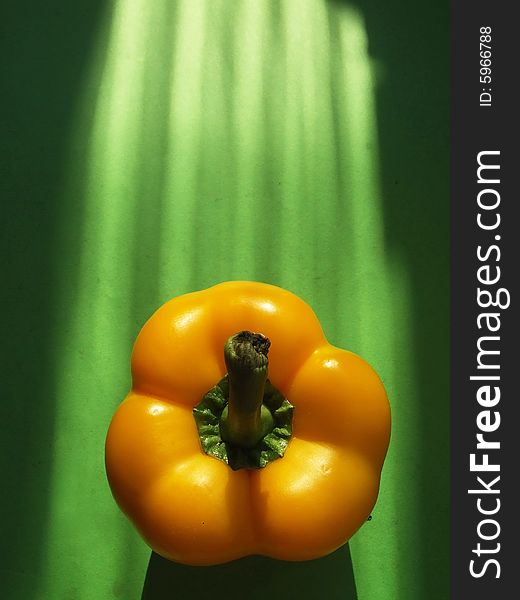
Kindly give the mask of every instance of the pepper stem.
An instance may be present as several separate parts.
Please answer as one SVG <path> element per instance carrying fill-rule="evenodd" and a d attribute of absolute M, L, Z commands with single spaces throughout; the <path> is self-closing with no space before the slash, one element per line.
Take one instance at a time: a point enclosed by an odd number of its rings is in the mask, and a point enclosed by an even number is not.
<path fill-rule="evenodd" d="M 220 422 L 220 433 L 223 440 L 230 443 L 243 448 L 250 448 L 254 446 L 274 428 L 274 422 L 271 412 L 263 403 L 264 389 L 267 378 L 268 362 L 267 356 L 270 344 L 269 339 L 261 334 L 248 331 L 242 331 L 228 338 L 224 347 L 224 357 L 228 373 L 229 391 L 228 405 L 223 411 Z"/>

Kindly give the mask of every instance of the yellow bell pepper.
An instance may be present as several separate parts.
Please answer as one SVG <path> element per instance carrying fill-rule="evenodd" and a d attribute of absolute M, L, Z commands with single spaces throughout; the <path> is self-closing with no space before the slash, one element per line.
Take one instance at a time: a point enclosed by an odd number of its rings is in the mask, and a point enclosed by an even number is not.
<path fill-rule="evenodd" d="M 106 470 L 112 493 L 123 512 L 129 517 L 151 548 L 166 558 L 190 565 L 212 565 L 255 553 L 285 560 L 304 560 L 322 557 L 344 544 L 370 516 L 378 494 L 381 471 L 390 437 L 390 411 L 385 389 L 373 369 L 357 355 L 328 344 L 313 310 L 294 294 L 272 285 L 252 282 L 229 282 L 175 298 L 158 309 L 140 331 L 132 353 L 132 389 L 114 415 L 106 439 Z M 240 459 L 232 464 L 237 451 Z"/>

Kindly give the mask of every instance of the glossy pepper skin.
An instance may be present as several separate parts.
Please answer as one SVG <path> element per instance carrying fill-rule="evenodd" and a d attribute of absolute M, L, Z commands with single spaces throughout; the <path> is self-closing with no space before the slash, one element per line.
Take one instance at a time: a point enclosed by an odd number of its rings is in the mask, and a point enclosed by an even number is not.
<path fill-rule="evenodd" d="M 390 410 L 384 387 L 373 369 L 356 354 L 329 345 L 311 308 L 291 292 L 267 284 L 251 282 L 229 282 L 175 298 L 158 309 L 141 330 L 132 353 L 133 388 L 112 418 L 106 441 L 106 469 L 111 490 L 122 511 L 127 515 L 153 550 L 169 559 L 191 565 L 208 565 L 226 562 L 252 553 L 285 560 L 307 560 L 324 556 L 344 544 L 368 518 L 377 498 L 381 472 L 390 437 Z M 226 372 L 222 349 L 227 338 L 243 329 L 260 332 L 272 340 L 269 355 L 269 379 L 294 405 L 293 434 L 284 456 L 261 469 L 232 470 L 228 465 L 202 452 L 192 409 Z"/>

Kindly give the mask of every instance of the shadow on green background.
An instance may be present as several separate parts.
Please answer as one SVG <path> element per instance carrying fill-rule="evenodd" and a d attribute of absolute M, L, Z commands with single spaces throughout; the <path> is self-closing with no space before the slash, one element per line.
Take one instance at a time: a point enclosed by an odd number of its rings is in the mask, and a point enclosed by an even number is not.
<path fill-rule="evenodd" d="M 216 600 L 242 600 L 247 597 L 253 600 L 260 600 L 264 598 L 300 598 L 336 600 L 356 600 L 357 598 L 349 550 L 347 545 L 330 555 L 318 560 L 302 562 L 284 562 L 257 556 L 248 557 L 223 565 L 203 568 L 191 567 L 173 563 L 154 553 L 151 556 L 143 589 L 141 600 L 181 600 L 185 598 L 203 598 L 210 597 Z"/>
<path fill-rule="evenodd" d="M 1 501 L 2 595 L 10 600 L 36 598 L 41 576 L 66 581 L 69 572 L 45 573 L 47 558 L 43 550 L 48 527 L 54 517 L 50 503 L 52 466 L 57 453 L 74 452 L 74 448 L 63 448 L 56 436 L 54 383 L 55 374 L 56 331 L 64 326 L 55 307 L 75 307 L 85 211 L 81 193 L 69 195 L 66 209 L 59 203 L 65 178 L 74 179 L 74 173 L 65 173 L 77 96 L 92 52 L 105 2 L 87 0 L 79 2 L 23 2 L 4 8 L 0 34 L 3 92 L 1 100 L 2 206 L 3 287 L 2 316 L 2 378 L 2 431 L 1 450 L 3 492 Z M 402 570 L 413 571 L 415 590 L 403 590 L 398 600 L 437 600 L 448 596 L 449 568 L 449 394 L 448 387 L 449 285 L 449 203 L 448 6 L 443 3 L 419 4 L 409 1 L 387 4 L 370 0 L 358 4 L 365 21 L 370 56 L 384 71 L 376 99 L 385 246 L 401 258 L 410 280 L 413 363 L 412 369 L 418 392 L 414 401 L 421 407 L 417 433 L 419 465 L 410 483 L 417 492 L 418 529 L 416 553 L 399 548 Z M 254 557 L 202 571 L 174 565 L 152 553 L 144 585 L 142 600 L 169 597 L 192 597 L 218 583 L 224 590 L 231 576 L 244 580 L 251 576 L 277 592 L 289 583 L 300 591 L 299 597 L 356 598 L 350 558 L 346 547 L 326 558 L 308 563 L 282 563 Z M 147 164 L 137 195 L 147 198 L 136 216 L 143 239 L 130 244 L 134 268 L 131 316 L 121 327 L 127 348 L 160 296 L 158 287 L 140 285 L 141 279 L 160 268 L 160 240 L 154 233 L 159 227 L 164 165 L 159 161 Z M 157 122 L 152 129 L 143 127 L 142 137 L 166 145 L 167 131 Z M 98 598 L 95 587 L 67 590 L 71 599 Z M 67 254 L 56 253 L 56 234 L 65 209 L 68 224 L 59 245 Z M 56 274 L 69 281 L 69 297 L 56 298 Z M 88 526 L 78 517 L 77 529 L 68 533 L 79 538 Z M 395 529 L 406 528 L 407 514 L 402 511 Z M 78 166 L 86 149 L 79 146 L 73 149 Z M 148 103 L 159 102 L 148 84 Z M 202 269 L 204 257 L 193 255 L 193 263 Z M 83 559 L 80 550 L 73 564 L 80 570 Z M 167 46 L 171 32 L 164 28 L 162 43 Z M 124 581 L 127 566 L 123 563 L 117 577 Z M 180 590 L 178 596 L 164 596 L 168 590 Z M 195 268 L 191 284 L 199 285 Z M 203 238 L 205 232 L 199 229 L 192 234 Z M 114 597 L 126 597 L 114 587 Z M 165 67 L 163 77 L 168 78 L 171 69 Z"/>
<path fill-rule="evenodd" d="M 55 447 L 54 346 L 54 330 L 61 325 L 55 313 L 55 282 L 56 264 L 61 258 L 55 254 L 55 238 L 60 210 L 59 200 L 69 146 L 71 125 L 79 87 L 90 57 L 91 44 L 98 26 L 103 0 L 87 0 L 71 3 L 54 0 L 43 3 L 31 0 L 3 5 L 0 21 L 0 80 L 3 86 L 0 101 L 0 171 L 2 294 L 1 394 L 0 417 L 2 429 L 0 458 L 2 483 L 0 529 L 1 558 L 0 595 L 8 600 L 37 598 L 37 588 L 44 566 L 43 545 L 49 520 L 50 475 Z M 70 225 L 69 268 L 67 275 L 73 288 L 77 273 L 73 267 L 78 264 L 77 229 L 82 220 L 83 208 L 79 199 L 71 198 L 75 215 Z"/>
<path fill-rule="evenodd" d="M 412 560 L 421 600 L 436 600 L 449 597 L 450 563 L 450 395 L 449 379 L 450 293 L 449 283 L 450 261 L 450 178 L 450 111 L 449 96 L 450 74 L 450 15 L 448 2 L 418 3 L 407 0 L 389 3 L 366 0 L 357 3 L 365 17 L 370 57 L 385 70 L 376 97 L 385 242 L 389 252 L 395 252 L 402 258 L 410 277 L 413 366 L 417 392 L 414 402 L 420 407 L 415 451 L 420 457 L 420 465 L 410 483 L 418 494 L 415 508 L 418 512 L 418 553 Z M 402 526 L 407 515 L 401 514 Z M 408 596 L 403 589 L 403 598 Z"/>

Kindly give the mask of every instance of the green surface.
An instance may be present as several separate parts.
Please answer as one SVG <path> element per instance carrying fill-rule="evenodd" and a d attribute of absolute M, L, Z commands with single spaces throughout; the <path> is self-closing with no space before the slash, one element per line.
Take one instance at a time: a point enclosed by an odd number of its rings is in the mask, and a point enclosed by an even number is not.
<path fill-rule="evenodd" d="M 253 587 L 249 598 L 278 597 L 290 586 L 300 598 L 355 598 L 352 568 L 359 600 L 437 600 L 449 597 L 449 275 L 449 6 L 444 2 L 353 3 L 321 0 L 183 0 L 57 1 L 12 3 L 1 19 L 2 198 L 3 290 L 1 562 L 0 595 L 5 600 L 81 600 L 194 598 L 230 588 L 233 581 Z M 110 417 L 130 386 L 129 356 L 136 333 L 156 307 L 173 296 L 231 279 L 254 279 L 280 285 L 298 294 L 314 308 L 330 341 L 359 353 L 377 369 L 387 388 L 393 411 L 392 441 L 373 518 L 353 539 L 347 548 L 311 565 L 289 565 L 255 557 L 209 571 L 184 567 L 153 557 L 114 504 L 104 476 L 103 444 Z"/>

